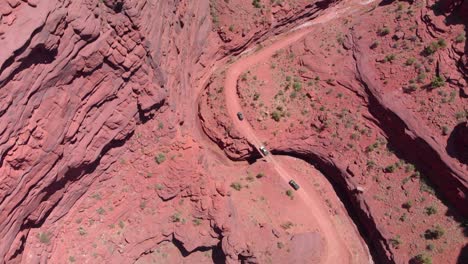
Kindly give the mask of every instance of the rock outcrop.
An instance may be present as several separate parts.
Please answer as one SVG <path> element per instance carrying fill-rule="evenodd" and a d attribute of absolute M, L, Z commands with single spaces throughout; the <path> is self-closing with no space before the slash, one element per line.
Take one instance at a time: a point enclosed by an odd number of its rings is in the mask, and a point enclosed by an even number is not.
<path fill-rule="evenodd" d="M 0 111 L 0 231 L 3 241 L 0 247 L 0 259 L 7 262 L 20 258 L 21 250 L 28 241 L 28 229 L 42 225 L 46 221 L 53 222 L 62 217 L 85 191 L 91 182 L 107 167 L 114 162 L 118 154 L 111 151 L 114 147 L 123 145 L 132 134 L 136 125 L 154 116 L 157 110 L 167 103 L 168 94 L 186 89 L 187 83 L 180 83 L 192 69 L 183 65 L 191 65 L 198 60 L 209 31 L 209 22 L 200 22 L 207 11 L 207 2 L 193 3 L 186 1 L 119 1 L 115 0 L 51 1 L 15 1 L 0 2 L 0 45 L 4 48 L 0 54 L 0 96 L 2 103 Z M 185 28 L 179 23 L 184 20 L 190 20 Z M 174 67 L 185 69 L 172 74 Z M 187 43 L 188 34 L 196 37 Z"/>

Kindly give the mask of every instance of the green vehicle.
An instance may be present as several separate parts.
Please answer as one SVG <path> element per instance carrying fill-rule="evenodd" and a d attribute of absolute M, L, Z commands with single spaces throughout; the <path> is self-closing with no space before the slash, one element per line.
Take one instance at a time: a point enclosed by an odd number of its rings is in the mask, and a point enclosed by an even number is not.
<path fill-rule="evenodd" d="M 300 187 L 294 180 L 290 180 L 289 183 L 292 188 L 297 191 Z"/>

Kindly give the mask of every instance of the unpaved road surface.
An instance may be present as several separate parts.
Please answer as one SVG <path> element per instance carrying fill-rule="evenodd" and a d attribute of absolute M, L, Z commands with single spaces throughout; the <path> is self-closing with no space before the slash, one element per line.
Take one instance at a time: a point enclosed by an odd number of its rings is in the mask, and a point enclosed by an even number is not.
<path fill-rule="evenodd" d="M 246 137 L 246 139 L 258 148 L 263 145 L 261 140 L 257 136 L 247 120 L 240 121 L 237 116 L 237 112 L 243 112 L 237 95 L 237 82 L 240 75 L 256 64 L 269 58 L 277 51 L 287 47 L 292 44 L 302 39 L 305 35 L 314 30 L 314 25 L 324 23 L 336 18 L 343 14 L 348 14 L 358 9 L 363 5 L 370 3 L 370 1 L 363 2 L 355 1 L 344 1 L 336 6 L 331 8 L 319 17 L 296 28 L 271 44 L 252 54 L 247 54 L 233 64 L 227 71 L 224 88 L 228 113 L 232 119 L 236 129 Z M 325 242 L 325 251 L 322 256 L 322 263 L 328 263 L 332 264 L 341 263 L 372 263 L 370 255 L 366 247 L 360 238 L 355 228 L 350 227 L 348 232 L 355 233 L 356 237 L 353 241 L 349 241 L 341 231 L 344 229 L 335 227 L 329 213 L 324 205 L 324 201 L 317 195 L 313 193 L 316 190 L 306 190 L 302 188 L 296 192 L 309 211 L 311 220 L 317 223 Z M 292 179 L 294 179 L 294 175 L 290 175 L 274 157 L 272 154 L 264 157 L 275 169 L 286 184 Z"/>

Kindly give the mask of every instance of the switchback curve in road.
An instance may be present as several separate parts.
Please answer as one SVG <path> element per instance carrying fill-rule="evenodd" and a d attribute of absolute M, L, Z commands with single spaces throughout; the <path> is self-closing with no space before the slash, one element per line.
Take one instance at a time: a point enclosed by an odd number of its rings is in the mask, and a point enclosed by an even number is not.
<path fill-rule="evenodd" d="M 318 24 L 325 23 L 343 14 L 348 14 L 355 11 L 361 6 L 369 3 L 373 1 L 362 2 L 354 0 L 344 1 L 328 10 L 322 15 L 297 27 L 290 32 L 280 37 L 271 44 L 251 54 L 245 54 L 250 52 L 244 52 L 244 56 L 231 65 L 227 71 L 224 86 L 225 99 L 229 117 L 231 118 L 236 129 L 251 143 L 259 150 L 258 148 L 263 145 L 261 140 L 257 136 L 247 120 L 240 121 L 237 116 L 237 112 L 242 112 L 242 110 L 237 93 L 237 82 L 240 75 L 256 64 L 269 58 L 277 51 L 287 47 L 303 38 L 314 29 L 314 25 Z M 338 263 L 373 263 L 367 248 L 363 244 L 359 253 L 350 250 L 345 242 L 343 237 L 339 234 L 321 200 L 317 196 L 311 195 L 303 187 L 296 192 L 307 207 L 310 213 L 311 220 L 317 223 L 323 237 L 326 242 L 324 255 L 322 258 L 323 263 L 337 264 Z M 283 180 L 287 183 L 293 178 L 272 155 L 264 156 L 265 160 L 271 164 Z M 356 243 L 361 243 L 361 239 L 356 239 Z"/>

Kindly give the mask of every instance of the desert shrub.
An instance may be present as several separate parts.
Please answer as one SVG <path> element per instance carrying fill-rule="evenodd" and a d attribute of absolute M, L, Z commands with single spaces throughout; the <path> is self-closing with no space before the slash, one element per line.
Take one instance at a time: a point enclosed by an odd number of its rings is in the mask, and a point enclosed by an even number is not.
<path fill-rule="evenodd" d="M 426 74 L 422 72 L 423 73 L 419 73 L 417 77 L 417 81 L 418 83 L 422 83 L 425 79 L 426 78 Z"/>
<path fill-rule="evenodd" d="M 370 169 L 375 167 L 376 163 L 374 161 L 370 160 L 368 160 L 366 164 L 367 168 Z"/>
<path fill-rule="evenodd" d="M 438 47 L 441 48 L 445 48 L 447 45 L 445 40 L 443 39 L 439 39 L 437 42 Z"/>
<path fill-rule="evenodd" d="M 404 87 L 404 92 L 409 93 L 410 93 L 414 92 L 418 90 L 418 85 L 417 85 L 413 83 L 409 85 L 405 88 Z"/>
<path fill-rule="evenodd" d="M 404 203 L 403 203 L 402 207 L 405 209 L 410 209 L 411 208 L 413 204 L 412 201 L 408 201 Z"/>
<path fill-rule="evenodd" d="M 403 213 L 399 219 L 401 222 L 405 222 L 407 218 L 407 214 L 405 213 Z"/>
<path fill-rule="evenodd" d="M 296 91 L 292 91 L 290 95 L 291 100 L 292 99 L 295 99 L 297 96 L 297 92 Z"/>
<path fill-rule="evenodd" d="M 389 166 L 385 167 L 384 171 L 387 173 L 393 173 L 396 169 L 396 165 L 394 164 L 390 164 L 392 165 L 387 165 Z"/>
<path fill-rule="evenodd" d="M 240 79 L 241 77 L 241 81 L 246 81 L 248 76 L 247 77 L 247 73 L 243 73 L 242 75 L 241 73 Z"/>
<path fill-rule="evenodd" d="M 461 33 L 455 38 L 455 42 L 457 43 L 461 43 L 466 41 L 466 38 L 465 33 Z"/>
<path fill-rule="evenodd" d="M 426 178 L 421 178 L 420 181 L 420 191 L 429 193 L 430 194 L 434 195 L 435 193 L 435 191 L 432 186 L 429 185 Z"/>
<path fill-rule="evenodd" d="M 294 195 L 293 191 L 291 190 L 287 190 L 286 193 L 286 195 L 292 199 Z"/>
<path fill-rule="evenodd" d="M 281 225 L 282 228 L 286 230 L 291 228 L 294 224 L 290 221 L 288 221 L 282 224 Z"/>
<path fill-rule="evenodd" d="M 448 135 L 449 131 L 449 128 L 447 126 L 443 126 L 442 129 L 442 135 L 444 135 L 444 136 Z"/>
<path fill-rule="evenodd" d="M 246 178 L 247 181 L 252 182 L 256 179 L 252 176 L 250 175 L 249 174 Z"/>
<path fill-rule="evenodd" d="M 419 254 L 412 258 L 412 263 L 417 264 L 432 264 L 432 260 L 431 257 L 424 254 Z"/>
<path fill-rule="evenodd" d="M 424 236 L 427 240 L 428 239 L 432 240 L 441 238 L 445 233 L 444 229 L 438 225 L 436 227 L 431 229 L 427 229 L 424 234 Z"/>
<path fill-rule="evenodd" d="M 50 242 L 50 233 L 46 232 L 42 232 L 44 233 L 39 233 L 38 236 L 39 241 L 44 244 L 49 244 Z"/>
<path fill-rule="evenodd" d="M 87 234 L 86 230 L 82 227 L 79 227 L 78 229 L 78 233 L 82 236 L 86 235 Z"/>
<path fill-rule="evenodd" d="M 427 55 L 431 55 L 435 53 L 436 51 L 437 53 L 438 47 L 437 42 L 433 42 L 431 43 L 427 46 L 424 49 L 424 53 Z"/>
<path fill-rule="evenodd" d="M 415 166 L 412 164 L 406 164 L 405 167 L 405 171 L 406 173 L 413 172 L 415 170 Z"/>
<path fill-rule="evenodd" d="M 390 55 L 386 55 L 384 59 L 384 62 L 392 62 L 396 59 L 396 55 L 394 54 L 388 54 Z"/>
<path fill-rule="evenodd" d="M 256 8 L 261 8 L 260 0 L 253 0 L 252 3 L 252 5 Z"/>
<path fill-rule="evenodd" d="M 425 208 L 425 214 L 429 216 L 437 213 L 437 208 L 434 206 L 429 206 Z"/>
<path fill-rule="evenodd" d="M 181 222 L 182 219 L 180 213 L 174 213 L 170 218 L 172 222 Z"/>
<path fill-rule="evenodd" d="M 443 77 L 439 76 L 435 76 L 433 80 L 431 82 L 431 88 L 436 88 L 443 87 L 445 84 L 445 79 Z"/>
<path fill-rule="evenodd" d="M 256 177 L 257 178 L 259 179 L 264 177 L 265 176 L 264 173 L 261 172 L 257 174 Z"/>
<path fill-rule="evenodd" d="M 202 222 L 201 219 L 197 218 L 194 218 L 192 221 L 192 222 L 194 226 L 198 226 L 201 225 Z"/>
<path fill-rule="evenodd" d="M 254 92 L 253 99 L 255 101 L 257 101 L 260 97 L 260 95 L 257 91 L 255 94 Z"/>
<path fill-rule="evenodd" d="M 455 113 L 455 118 L 458 120 L 456 121 L 460 121 L 466 118 L 467 116 L 468 118 L 468 111 L 460 111 Z"/>
<path fill-rule="evenodd" d="M 373 151 L 377 148 L 378 148 L 379 144 L 380 143 L 376 142 L 366 147 L 365 152 L 368 153 L 372 152 Z"/>
<path fill-rule="evenodd" d="M 242 187 L 241 183 L 237 182 L 232 182 L 234 183 L 231 183 L 230 187 L 238 191 L 239 191 L 243 188 Z"/>
<path fill-rule="evenodd" d="M 384 27 L 379 29 L 378 28 L 377 34 L 381 36 L 384 36 L 389 34 L 390 33 L 390 29 L 388 27 Z"/>
<path fill-rule="evenodd" d="M 370 49 L 374 49 L 378 47 L 379 43 L 378 41 L 374 41 L 370 46 Z"/>
<path fill-rule="evenodd" d="M 273 111 L 271 114 L 272 119 L 276 121 L 277 122 L 279 122 L 281 118 L 281 116 L 280 112 L 276 111 Z"/>
<path fill-rule="evenodd" d="M 104 213 L 106 212 L 104 208 L 100 207 L 95 211 L 100 215 L 106 214 Z"/>
<path fill-rule="evenodd" d="M 390 244 L 395 248 L 397 248 L 397 250 L 402 243 L 402 241 L 399 235 L 398 234 L 395 238 L 389 239 Z"/>
<path fill-rule="evenodd" d="M 415 64 L 413 63 L 417 60 L 416 59 L 411 57 L 412 58 L 408 58 L 405 63 L 405 65 L 409 66 L 413 64 Z"/>
<path fill-rule="evenodd" d="M 432 42 L 427 46 L 424 49 L 424 54 L 427 56 L 431 55 L 438 51 L 439 49 L 444 48 L 446 47 L 446 43 L 444 39 L 440 39 L 436 42 Z"/>
<path fill-rule="evenodd" d="M 302 88 L 302 84 L 299 82 L 294 82 L 293 85 L 293 89 L 297 92 L 299 92 Z"/>
<path fill-rule="evenodd" d="M 163 163 L 166 159 L 166 158 L 165 154 L 161 153 L 159 153 L 156 157 L 155 155 L 155 160 L 157 164 L 159 164 Z"/>

